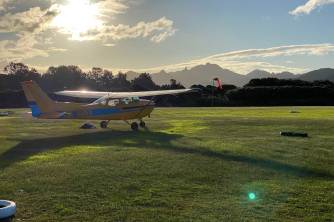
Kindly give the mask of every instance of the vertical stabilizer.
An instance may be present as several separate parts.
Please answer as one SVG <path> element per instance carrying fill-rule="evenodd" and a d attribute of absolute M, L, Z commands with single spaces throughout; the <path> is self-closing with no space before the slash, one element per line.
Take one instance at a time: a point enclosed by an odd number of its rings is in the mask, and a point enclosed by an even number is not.
<path fill-rule="evenodd" d="M 32 116 L 36 117 L 41 116 L 42 112 L 46 112 L 52 109 L 52 106 L 56 103 L 48 97 L 45 92 L 43 92 L 40 88 L 35 82 L 31 81 L 26 81 L 28 82 L 22 82 L 21 84 L 30 107 L 32 112 Z"/>

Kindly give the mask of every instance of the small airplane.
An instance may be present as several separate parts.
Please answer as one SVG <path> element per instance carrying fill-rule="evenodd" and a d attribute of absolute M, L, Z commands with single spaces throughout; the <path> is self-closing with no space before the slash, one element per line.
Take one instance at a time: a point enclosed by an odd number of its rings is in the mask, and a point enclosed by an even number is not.
<path fill-rule="evenodd" d="M 149 117 L 154 108 L 155 103 L 153 101 L 156 96 L 163 95 L 184 93 L 193 92 L 200 92 L 202 89 L 187 89 L 165 90 L 153 91 L 131 92 L 107 92 L 85 91 L 65 91 L 55 92 L 59 95 L 83 98 L 97 98 L 93 103 L 88 103 L 57 102 L 48 97 L 34 81 L 30 80 L 31 81 L 21 82 L 22 87 L 32 112 L 31 113 L 32 117 L 35 117 L 43 119 L 87 119 L 102 120 L 100 124 L 100 128 L 107 128 L 107 125 L 110 120 L 122 120 L 131 126 L 134 131 L 138 129 L 138 122 L 129 123 L 128 120 L 139 119 L 139 127 L 145 127 L 145 122 L 141 119 L 147 116 Z M 139 97 L 149 97 L 152 96 L 151 100 L 139 99 Z"/>

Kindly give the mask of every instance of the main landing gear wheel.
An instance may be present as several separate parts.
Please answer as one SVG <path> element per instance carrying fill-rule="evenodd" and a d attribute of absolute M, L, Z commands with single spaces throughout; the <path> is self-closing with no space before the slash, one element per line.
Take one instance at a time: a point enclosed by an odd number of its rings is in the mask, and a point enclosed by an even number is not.
<path fill-rule="evenodd" d="M 107 128 L 107 121 L 101 121 L 100 126 L 102 128 Z"/>
<path fill-rule="evenodd" d="M 137 122 L 133 122 L 131 125 L 131 129 L 134 131 L 138 130 L 138 123 Z"/>
<path fill-rule="evenodd" d="M 139 123 L 140 127 L 144 128 L 145 126 L 145 122 L 144 121 L 140 121 L 140 125 Z"/>

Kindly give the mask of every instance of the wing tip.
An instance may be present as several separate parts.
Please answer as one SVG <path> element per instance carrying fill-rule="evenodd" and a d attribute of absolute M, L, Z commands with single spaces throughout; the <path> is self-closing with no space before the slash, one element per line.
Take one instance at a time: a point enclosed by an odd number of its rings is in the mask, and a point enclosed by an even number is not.
<path fill-rule="evenodd" d="M 202 89 L 200 88 L 195 88 L 191 89 L 191 91 L 202 93 Z"/>

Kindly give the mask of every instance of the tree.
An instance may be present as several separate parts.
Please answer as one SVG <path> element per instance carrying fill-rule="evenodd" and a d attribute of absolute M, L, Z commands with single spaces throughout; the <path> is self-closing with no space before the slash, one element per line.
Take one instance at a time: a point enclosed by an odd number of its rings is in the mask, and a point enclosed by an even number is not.
<path fill-rule="evenodd" d="M 168 85 L 164 85 L 160 87 L 163 89 L 184 89 L 185 87 L 179 82 L 178 82 L 174 79 L 170 79 L 170 84 Z"/>
<path fill-rule="evenodd" d="M 42 77 L 48 79 L 48 89 L 56 90 L 69 89 L 77 89 L 82 86 L 85 81 L 86 80 L 85 75 L 79 67 L 71 65 L 72 66 L 67 66 L 61 65 L 63 66 L 55 67 L 51 67 L 50 66 L 46 73 Z"/>
<path fill-rule="evenodd" d="M 122 73 L 123 72 L 119 72 L 113 79 L 111 89 L 112 87 L 113 91 L 130 91 L 130 88 L 131 84 L 127 79 L 127 75 Z"/>
<path fill-rule="evenodd" d="M 156 84 L 153 81 L 151 75 L 150 75 L 147 73 L 143 73 L 139 75 L 139 76 L 132 80 L 132 88 L 135 90 L 139 91 L 143 91 L 154 90 L 158 88 Z"/>
<path fill-rule="evenodd" d="M 310 82 L 297 79 L 279 79 L 270 77 L 270 78 L 253 79 L 249 81 L 250 82 L 243 87 L 255 87 L 274 86 L 310 86 L 314 85 Z"/>
<path fill-rule="evenodd" d="M 32 80 L 37 81 L 40 77 L 41 76 L 37 71 L 35 68 L 31 68 L 31 69 L 26 65 L 22 63 L 17 63 L 11 62 L 10 64 L 4 67 L 4 71 L 7 75 L 7 85 L 8 89 L 21 89 L 20 85 L 19 84 L 20 82 Z"/>
<path fill-rule="evenodd" d="M 101 83 L 100 85 L 103 89 L 107 91 L 109 90 L 113 91 L 112 87 L 113 87 L 114 76 L 113 76 L 112 72 L 106 70 L 105 69 L 101 78 Z"/>
<path fill-rule="evenodd" d="M 97 85 L 101 85 L 103 73 L 103 69 L 98 67 L 93 67 L 91 71 L 88 72 L 87 77 L 88 79 L 93 80 L 94 80 Z"/>

